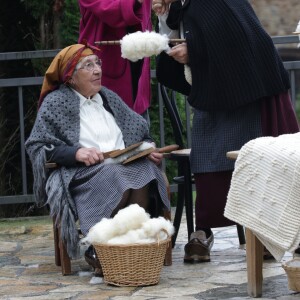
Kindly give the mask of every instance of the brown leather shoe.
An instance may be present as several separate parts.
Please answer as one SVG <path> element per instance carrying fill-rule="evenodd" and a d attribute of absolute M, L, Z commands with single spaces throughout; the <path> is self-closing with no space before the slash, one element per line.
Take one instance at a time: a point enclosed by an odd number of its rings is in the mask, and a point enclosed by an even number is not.
<path fill-rule="evenodd" d="M 184 262 L 192 263 L 196 262 L 198 263 L 205 262 L 209 262 L 210 260 L 210 251 L 212 247 L 214 242 L 214 238 L 213 233 L 212 233 L 209 238 L 206 238 L 206 235 L 204 231 L 199 230 L 199 231 L 194 232 L 191 234 L 190 241 L 186 244 L 184 249 L 185 251 Z"/>
<path fill-rule="evenodd" d="M 85 258 L 86 262 L 94 268 L 94 270 L 95 276 L 99 277 L 103 277 L 103 273 L 102 268 L 100 262 L 97 257 L 96 252 L 93 246 L 91 245 L 85 252 Z"/>

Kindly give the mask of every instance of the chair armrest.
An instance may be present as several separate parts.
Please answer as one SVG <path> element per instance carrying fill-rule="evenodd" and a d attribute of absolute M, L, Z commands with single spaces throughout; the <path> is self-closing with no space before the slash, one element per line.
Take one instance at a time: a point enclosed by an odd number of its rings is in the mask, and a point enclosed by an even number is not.
<path fill-rule="evenodd" d="M 226 153 L 226 157 L 232 160 L 236 160 L 238 156 L 239 152 L 238 150 L 236 151 L 230 151 Z"/>
<path fill-rule="evenodd" d="M 58 164 L 53 162 L 46 162 L 45 165 L 46 169 L 53 169 L 58 167 Z"/>

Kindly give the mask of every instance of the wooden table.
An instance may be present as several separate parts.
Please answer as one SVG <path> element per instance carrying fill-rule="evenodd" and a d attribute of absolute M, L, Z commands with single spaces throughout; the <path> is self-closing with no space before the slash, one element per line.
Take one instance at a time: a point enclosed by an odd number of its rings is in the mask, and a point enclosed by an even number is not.
<path fill-rule="evenodd" d="M 258 239 L 252 231 L 246 228 L 246 251 L 247 273 L 248 282 L 247 287 L 248 295 L 252 297 L 261 297 L 262 295 L 263 271 L 262 273 L 263 265 L 263 251 L 264 247 L 262 243 Z M 229 151 L 226 155 L 229 159 L 236 160 L 240 151 Z"/>

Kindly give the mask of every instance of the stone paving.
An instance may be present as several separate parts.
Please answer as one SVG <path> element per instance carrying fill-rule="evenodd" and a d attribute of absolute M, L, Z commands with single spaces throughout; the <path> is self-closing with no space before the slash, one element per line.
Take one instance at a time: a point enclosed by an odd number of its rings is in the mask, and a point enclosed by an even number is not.
<path fill-rule="evenodd" d="M 54 253 L 52 227 L 51 219 L 47 217 L 38 217 L 34 218 L 25 218 L 0 220 L 0 299 L 12 300 L 25 299 L 44 300 L 59 299 L 101 299 L 122 300 L 131 299 L 135 300 L 150 299 L 250 299 L 247 295 L 247 282 L 245 250 L 240 249 L 235 226 L 222 228 L 214 230 L 215 242 L 211 255 L 211 262 L 199 264 L 183 264 L 184 246 L 186 242 L 186 225 L 184 219 L 181 226 L 176 245 L 173 251 L 173 265 L 162 269 L 159 285 L 144 287 L 118 287 L 105 284 L 102 279 L 94 276 L 91 268 L 81 259 L 72 261 L 73 274 L 68 276 L 62 276 L 60 267 L 56 266 L 54 262 Z M 279 262 L 273 260 L 264 262 L 263 299 L 274 299 L 287 300 L 300 299 L 300 293 L 294 292 L 288 289 L 287 277 Z M 287 254 L 282 261 L 291 259 L 293 255 Z"/>

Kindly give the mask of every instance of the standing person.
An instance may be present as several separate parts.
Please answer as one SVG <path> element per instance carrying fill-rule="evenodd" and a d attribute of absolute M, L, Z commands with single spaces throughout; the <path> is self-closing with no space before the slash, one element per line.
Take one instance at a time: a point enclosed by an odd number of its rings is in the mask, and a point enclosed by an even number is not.
<path fill-rule="evenodd" d="M 67 47 L 60 51 L 53 60 L 46 72 L 39 101 L 39 109 L 33 128 L 25 144 L 26 149 L 32 164 L 34 179 L 34 192 L 35 198 L 40 205 L 49 205 L 52 218 L 56 216 L 60 221 L 60 234 L 67 248 L 69 256 L 73 259 L 77 254 L 79 237 L 75 222 L 79 220 L 81 230 L 84 236 L 88 233 L 89 229 L 104 217 L 108 218 L 114 216 L 120 209 L 133 203 L 137 203 L 152 215 L 159 215 L 164 211 L 169 212 L 170 208 L 165 179 L 159 166 L 164 156 L 160 153 L 152 153 L 127 165 L 119 163 L 108 164 L 104 162 L 104 152 L 120 149 L 142 141 L 153 143 L 146 120 L 129 108 L 116 93 L 102 86 L 101 79 L 102 73 L 101 62 L 96 54 L 97 50 L 92 46 L 80 44 L 76 44 Z M 86 261 L 97 269 L 100 276 L 102 272 L 95 255 L 93 247 L 89 247 L 85 254 Z M 44 166 L 47 161 L 56 162 L 60 167 L 49 172 Z"/>
<path fill-rule="evenodd" d="M 299 131 L 298 125 L 288 91 L 290 87 L 289 77 L 269 35 L 265 31 L 247 0 L 185 0 L 180 1 L 168 0 L 153 0 L 152 7 L 158 16 L 168 14 L 166 21 L 169 30 L 178 31 L 187 41 L 174 47 L 167 53 L 180 63 L 188 65 L 191 69 L 192 83 L 188 101 L 194 109 L 192 132 L 192 142 L 190 159 L 192 172 L 194 173 L 197 194 L 195 207 L 196 225 L 196 230 L 191 236 L 185 247 L 185 262 L 191 262 L 210 261 L 210 251 L 214 240 L 211 228 L 231 225 L 234 224 L 223 215 L 230 184 L 234 163 L 226 158 L 226 152 L 239 149 L 247 142 L 252 139 L 263 136 L 276 136 L 287 133 L 294 133 Z"/>
<path fill-rule="evenodd" d="M 79 4 L 81 16 L 80 25 L 79 44 L 86 40 L 92 45 L 97 41 L 116 40 L 120 40 L 127 34 L 139 31 L 152 31 L 151 18 L 151 0 L 79 0 Z M 103 60 L 103 75 L 102 77 L 103 85 L 117 93 L 129 107 L 139 114 L 143 115 L 149 123 L 148 109 L 150 105 L 151 97 L 150 58 L 145 58 L 136 62 L 131 62 L 121 57 L 121 49 L 118 44 L 113 46 L 103 46 L 102 50 L 98 53 L 99 58 Z"/>

